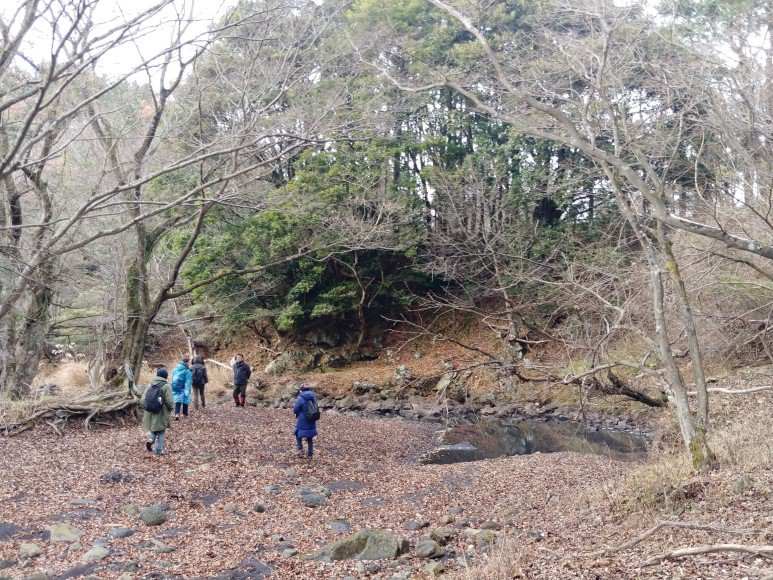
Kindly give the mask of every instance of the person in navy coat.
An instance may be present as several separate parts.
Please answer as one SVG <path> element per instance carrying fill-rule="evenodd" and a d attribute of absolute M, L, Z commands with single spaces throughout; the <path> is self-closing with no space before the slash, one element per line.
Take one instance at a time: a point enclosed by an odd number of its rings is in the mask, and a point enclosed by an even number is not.
<path fill-rule="evenodd" d="M 306 439 L 308 447 L 307 452 L 307 458 L 313 458 L 313 438 L 318 434 L 316 426 L 316 420 L 312 420 L 308 417 L 309 401 L 313 401 L 313 408 L 318 410 L 318 407 L 315 394 L 306 383 L 301 385 L 301 390 L 295 402 L 293 411 L 297 418 L 295 428 L 292 434 L 296 437 L 297 451 L 298 456 L 303 454 L 303 439 Z"/>

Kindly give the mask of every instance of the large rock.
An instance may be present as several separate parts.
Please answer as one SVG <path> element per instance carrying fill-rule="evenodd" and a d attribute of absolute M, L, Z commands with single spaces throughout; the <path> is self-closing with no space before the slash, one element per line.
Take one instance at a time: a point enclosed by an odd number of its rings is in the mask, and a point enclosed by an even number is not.
<path fill-rule="evenodd" d="M 396 558 L 408 550 L 408 542 L 404 539 L 398 537 L 390 531 L 363 529 L 356 533 L 336 541 L 322 548 L 312 556 L 313 560 L 328 562 L 343 560 L 375 560 Z"/>
<path fill-rule="evenodd" d="M 156 526 L 161 525 L 166 522 L 166 513 L 163 506 L 146 506 L 141 509 L 139 515 L 141 520 L 148 526 Z"/>
<path fill-rule="evenodd" d="M 67 524 L 56 524 L 49 527 L 50 536 L 50 540 L 54 542 L 74 542 L 78 541 L 83 532 Z"/>
<path fill-rule="evenodd" d="M 429 539 L 422 539 L 417 542 L 415 549 L 416 555 L 420 558 L 431 558 L 440 557 L 444 552 L 436 541 Z"/>

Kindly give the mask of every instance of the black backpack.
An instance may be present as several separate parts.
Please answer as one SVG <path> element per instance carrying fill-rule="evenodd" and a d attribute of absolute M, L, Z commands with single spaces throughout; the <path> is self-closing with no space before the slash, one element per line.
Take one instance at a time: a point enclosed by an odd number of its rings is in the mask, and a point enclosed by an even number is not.
<path fill-rule="evenodd" d="M 320 411 L 317 403 L 315 399 L 308 399 L 306 405 L 304 412 L 305 417 L 307 421 L 312 422 L 317 422 L 320 418 Z"/>
<path fill-rule="evenodd" d="M 197 364 L 193 366 L 192 371 L 192 384 L 195 385 L 200 386 L 205 384 L 205 376 L 204 378 L 205 370 L 205 366 Z"/>
<path fill-rule="evenodd" d="M 164 408 L 163 398 L 164 400 L 163 393 L 160 383 L 152 383 L 150 386 L 146 394 L 144 403 L 145 410 L 153 414 L 159 413 Z"/>

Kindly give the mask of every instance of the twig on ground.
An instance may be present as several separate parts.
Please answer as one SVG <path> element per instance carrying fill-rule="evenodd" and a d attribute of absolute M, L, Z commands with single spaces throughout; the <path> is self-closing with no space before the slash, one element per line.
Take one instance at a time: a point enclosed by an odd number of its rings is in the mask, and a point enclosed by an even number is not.
<path fill-rule="evenodd" d="M 741 552 L 769 558 L 773 558 L 773 545 L 761 545 L 757 546 L 753 545 L 727 544 L 716 544 L 714 545 L 700 546 L 680 548 L 653 557 L 645 561 L 639 565 L 640 568 L 652 566 L 667 560 L 676 559 L 688 556 L 724 551 L 731 552 Z"/>
<path fill-rule="evenodd" d="M 679 528 L 695 530 L 712 531 L 724 533 L 744 535 L 758 535 L 764 532 L 762 530 L 746 529 L 736 529 L 724 528 L 714 525 L 689 522 L 658 522 L 656 525 L 629 541 L 619 546 L 611 548 L 607 548 L 594 552 L 584 554 L 580 554 L 576 557 L 583 557 L 592 558 L 614 553 L 629 549 L 650 537 L 663 528 Z"/>

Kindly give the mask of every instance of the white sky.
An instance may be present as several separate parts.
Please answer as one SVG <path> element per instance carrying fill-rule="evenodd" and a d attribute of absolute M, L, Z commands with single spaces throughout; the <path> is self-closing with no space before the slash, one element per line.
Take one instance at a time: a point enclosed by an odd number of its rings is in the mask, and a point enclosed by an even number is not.
<path fill-rule="evenodd" d="M 235 0 L 174 0 L 143 27 L 142 31 L 104 56 L 97 67 L 98 72 L 112 77 L 122 75 L 136 67 L 144 59 L 159 53 L 173 41 L 174 23 L 180 13 L 191 23 L 184 37 L 190 39 L 204 34 L 211 25 L 226 13 L 227 9 L 235 4 Z M 51 29 L 48 23 L 62 12 L 62 7 L 73 7 L 79 0 L 48 0 L 41 3 L 53 5 L 25 39 L 21 50 L 27 57 L 36 62 L 48 60 L 51 52 Z M 156 4 L 160 0 L 99 0 L 95 14 L 96 25 L 92 36 L 130 20 Z M 17 12 L 24 6 L 21 0 L 0 0 L 0 17 L 7 23 L 16 13 L 16 22 L 21 21 L 22 14 Z"/>

